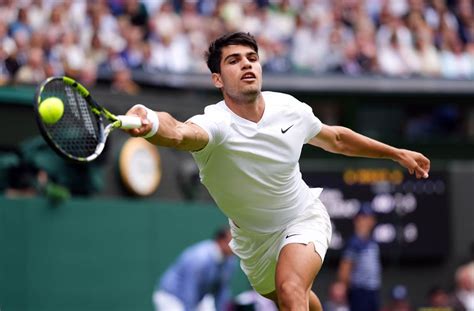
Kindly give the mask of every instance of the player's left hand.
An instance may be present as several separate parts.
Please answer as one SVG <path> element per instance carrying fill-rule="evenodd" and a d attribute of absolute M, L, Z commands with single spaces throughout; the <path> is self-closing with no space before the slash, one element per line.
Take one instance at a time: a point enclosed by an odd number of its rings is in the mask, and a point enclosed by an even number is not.
<path fill-rule="evenodd" d="M 411 175 L 415 174 L 416 178 L 428 178 L 430 169 L 430 160 L 421 153 L 403 149 L 401 148 L 399 158 L 397 161 L 399 164 L 408 169 L 408 170 Z"/>

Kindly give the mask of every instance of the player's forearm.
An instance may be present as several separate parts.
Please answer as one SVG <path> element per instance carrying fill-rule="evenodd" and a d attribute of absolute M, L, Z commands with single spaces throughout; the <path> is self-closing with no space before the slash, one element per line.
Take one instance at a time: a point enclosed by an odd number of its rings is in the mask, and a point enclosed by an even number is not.
<path fill-rule="evenodd" d="M 196 151 L 202 149 L 207 144 L 208 140 L 207 133 L 192 123 L 184 123 L 177 120 L 168 113 L 164 112 L 157 112 L 159 120 L 160 126 L 156 134 L 148 139 L 148 141 L 154 144 L 167 147 L 171 147 L 179 150 L 188 151 Z"/>
<path fill-rule="evenodd" d="M 183 139 L 183 134 L 178 130 L 182 122 L 178 121 L 168 113 L 164 112 L 156 112 L 158 116 L 159 122 L 160 125 L 156 134 L 148 139 L 148 141 L 156 145 L 168 147 L 172 147 L 177 148 L 182 143 Z"/>
<path fill-rule="evenodd" d="M 390 159 L 397 161 L 400 156 L 401 150 L 370 138 L 357 133 L 347 128 L 341 127 L 338 130 L 336 148 L 336 152 L 342 154 L 349 156 L 361 157 Z"/>
<path fill-rule="evenodd" d="M 141 127 L 127 130 L 132 136 L 145 138 L 151 143 L 158 145 L 186 151 L 197 151 L 203 149 L 210 140 L 206 131 L 192 122 L 188 122 L 184 123 L 177 120 L 167 112 L 156 112 L 140 104 L 134 106 L 127 112 L 126 116 L 132 116 L 139 117 L 141 122 Z"/>

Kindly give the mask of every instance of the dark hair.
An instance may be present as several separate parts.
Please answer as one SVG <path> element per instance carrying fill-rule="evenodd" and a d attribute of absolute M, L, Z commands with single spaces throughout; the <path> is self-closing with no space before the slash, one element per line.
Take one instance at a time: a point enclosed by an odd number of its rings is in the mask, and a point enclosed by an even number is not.
<path fill-rule="evenodd" d="M 228 33 L 218 38 L 210 44 L 208 50 L 205 54 L 206 60 L 207 65 L 211 73 L 220 73 L 220 64 L 222 56 L 222 49 L 229 45 L 240 45 L 247 46 L 251 48 L 258 54 L 258 47 L 257 43 L 255 39 L 250 33 L 238 32 L 231 32 L 233 33 Z"/>
<path fill-rule="evenodd" d="M 214 232 L 214 240 L 218 241 L 219 240 L 226 239 L 230 233 L 230 228 L 227 226 L 223 226 L 219 228 Z"/>

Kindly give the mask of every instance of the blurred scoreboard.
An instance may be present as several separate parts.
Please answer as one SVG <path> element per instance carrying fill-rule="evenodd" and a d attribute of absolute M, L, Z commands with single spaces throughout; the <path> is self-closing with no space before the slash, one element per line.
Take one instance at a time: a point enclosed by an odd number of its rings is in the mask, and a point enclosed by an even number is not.
<path fill-rule="evenodd" d="M 431 172 L 428 179 L 418 180 L 401 169 L 356 168 L 330 172 L 326 171 L 304 172 L 302 176 L 310 187 L 324 187 L 320 199 L 325 205 L 331 218 L 333 229 L 332 241 L 327 256 L 328 260 L 333 261 L 338 259 L 345 245 L 346 241 L 353 233 L 353 225 L 352 220 L 362 203 L 370 202 L 376 214 L 377 224 L 373 232 L 374 239 L 379 243 L 384 260 L 393 261 L 398 263 L 411 262 L 441 261 L 448 255 L 449 249 L 450 228 L 447 173 L 441 172 Z"/>

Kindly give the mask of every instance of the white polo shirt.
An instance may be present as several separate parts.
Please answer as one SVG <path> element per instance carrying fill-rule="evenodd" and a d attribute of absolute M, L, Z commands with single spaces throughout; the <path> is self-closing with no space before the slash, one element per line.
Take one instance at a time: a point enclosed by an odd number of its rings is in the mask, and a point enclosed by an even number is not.
<path fill-rule="evenodd" d="M 194 116 L 189 120 L 204 129 L 209 134 L 209 142 L 205 148 L 193 154 L 199 168 L 201 181 L 206 187 L 220 209 L 241 228 L 258 232 L 267 233 L 280 230 L 310 204 L 315 200 L 302 178 L 298 163 L 303 145 L 316 135 L 321 129 L 322 125 L 320 120 L 314 116 L 311 107 L 286 94 L 273 92 L 262 92 L 265 103 L 265 109 L 261 120 L 257 123 L 241 118 L 230 110 L 223 101 L 206 107 L 203 115 Z"/>

